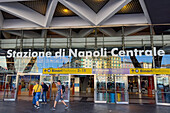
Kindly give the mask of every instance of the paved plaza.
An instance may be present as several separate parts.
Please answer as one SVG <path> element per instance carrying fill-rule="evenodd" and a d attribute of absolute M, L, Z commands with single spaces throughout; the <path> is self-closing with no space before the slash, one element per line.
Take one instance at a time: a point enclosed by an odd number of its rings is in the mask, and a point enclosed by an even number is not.
<path fill-rule="evenodd" d="M 106 104 L 96 104 L 88 102 L 73 102 L 69 103 L 69 109 L 67 110 L 65 110 L 63 105 L 60 103 L 57 105 L 56 110 L 57 111 L 52 111 L 50 110 L 52 106 L 53 103 L 51 102 L 46 105 L 40 105 L 41 108 L 39 109 L 38 110 L 33 107 L 31 102 L 29 101 L 20 101 L 16 102 L 0 102 L 0 113 L 53 113 L 51 112 L 58 113 L 170 113 L 170 107 L 168 106 L 158 106 L 151 104 L 142 105 L 136 104 L 124 105 Z"/>

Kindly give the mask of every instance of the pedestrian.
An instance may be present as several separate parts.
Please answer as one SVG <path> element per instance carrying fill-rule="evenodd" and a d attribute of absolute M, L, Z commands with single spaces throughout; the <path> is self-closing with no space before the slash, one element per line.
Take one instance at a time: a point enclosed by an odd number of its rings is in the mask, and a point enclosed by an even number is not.
<path fill-rule="evenodd" d="M 48 90 L 48 86 L 43 82 L 41 84 L 43 90 L 42 99 L 42 104 L 47 104 L 47 96 L 46 95 Z"/>
<path fill-rule="evenodd" d="M 58 91 L 56 95 L 56 98 L 54 102 L 54 107 L 53 105 L 52 110 L 55 110 L 55 108 L 59 100 L 61 100 L 61 102 L 65 105 L 65 109 L 68 109 L 68 105 L 66 105 L 66 102 L 65 104 L 63 97 L 64 99 L 64 93 L 63 93 L 65 90 L 66 89 L 62 87 L 65 87 L 61 85 L 61 81 L 59 80 L 57 81 L 58 87 Z"/>
<path fill-rule="evenodd" d="M 39 81 L 36 81 L 36 85 L 34 85 L 32 94 L 35 98 L 36 101 L 36 105 L 34 107 L 38 109 L 40 108 L 39 103 L 40 95 L 42 95 L 43 91 L 42 87 L 43 86 L 39 85 Z"/>

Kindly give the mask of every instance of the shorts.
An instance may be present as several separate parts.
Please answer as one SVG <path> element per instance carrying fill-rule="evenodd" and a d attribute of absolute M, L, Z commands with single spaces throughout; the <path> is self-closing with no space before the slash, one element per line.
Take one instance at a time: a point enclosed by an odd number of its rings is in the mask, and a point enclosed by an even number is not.
<path fill-rule="evenodd" d="M 41 93 L 42 92 L 36 92 L 35 98 L 36 102 L 39 101 Z"/>
<path fill-rule="evenodd" d="M 61 95 L 57 95 L 56 98 L 57 103 L 59 100 L 63 101 L 64 99 L 63 100 L 64 96 L 62 99 Z"/>

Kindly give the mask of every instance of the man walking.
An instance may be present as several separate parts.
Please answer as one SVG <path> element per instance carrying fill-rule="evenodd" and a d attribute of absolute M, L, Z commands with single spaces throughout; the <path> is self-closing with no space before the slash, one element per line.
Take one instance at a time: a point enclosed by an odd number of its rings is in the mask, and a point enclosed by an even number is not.
<path fill-rule="evenodd" d="M 67 103 L 65 103 L 63 98 L 64 96 L 62 87 L 61 82 L 60 80 L 57 81 L 58 87 L 58 91 L 56 95 L 56 100 L 54 102 L 54 107 L 53 105 L 52 110 L 55 110 L 56 104 L 57 104 L 60 99 L 61 101 L 65 106 L 65 109 L 68 109 L 68 105 L 65 104 Z"/>
<path fill-rule="evenodd" d="M 43 91 L 42 87 L 43 86 L 39 85 L 39 81 L 36 81 L 36 84 L 33 88 L 33 90 L 32 95 L 35 96 L 36 104 L 35 106 L 38 110 L 40 108 L 39 103 L 40 95 L 42 95 Z"/>
<path fill-rule="evenodd" d="M 48 91 L 48 87 L 43 81 L 41 84 L 43 90 L 42 99 L 42 104 L 47 104 L 47 100 L 46 93 Z"/>

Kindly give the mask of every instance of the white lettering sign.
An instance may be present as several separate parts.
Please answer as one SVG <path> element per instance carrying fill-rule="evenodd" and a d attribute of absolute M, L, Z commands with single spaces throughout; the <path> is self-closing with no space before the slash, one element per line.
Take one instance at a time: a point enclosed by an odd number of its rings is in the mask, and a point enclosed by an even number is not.
<path fill-rule="evenodd" d="M 111 49 L 111 55 L 114 56 L 122 56 L 120 57 L 127 56 L 143 56 L 141 55 L 150 56 L 163 56 L 165 55 L 165 51 L 163 50 L 157 50 L 155 46 L 153 49 L 154 50 L 140 50 L 136 49 L 132 50 L 120 50 L 117 48 L 115 48 Z M 103 57 L 107 57 L 108 52 L 106 48 L 101 48 L 100 50 L 92 51 L 78 51 L 78 49 L 69 49 L 68 52 L 68 56 L 71 57 L 101 57 L 99 56 Z M 6 54 L 7 54 L 7 58 L 16 57 L 42 57 L 46 56 L 44 57 L 50 57 L 54 55 L 49 51 L 45 52 L 46 53 L 42 52 L 31 51 L 31 50 L 30 48 L 28 52 L 17 52 L 12 50 L 8 50 Z M 64 49 L 60 49 L 57 51 L 55 51 L 54 56 L 57 57 L 61 57 L 66 55 L 66 50 Z"/>

